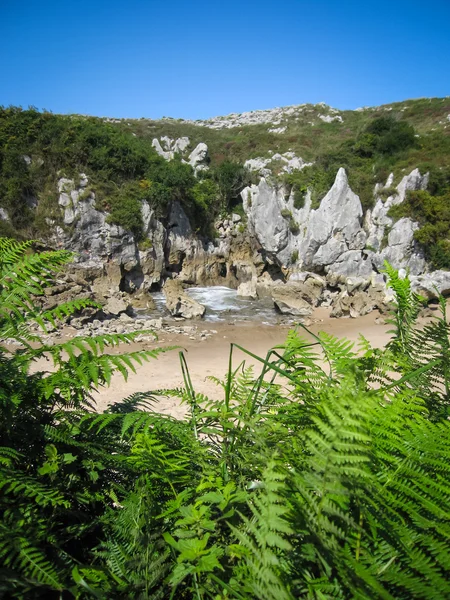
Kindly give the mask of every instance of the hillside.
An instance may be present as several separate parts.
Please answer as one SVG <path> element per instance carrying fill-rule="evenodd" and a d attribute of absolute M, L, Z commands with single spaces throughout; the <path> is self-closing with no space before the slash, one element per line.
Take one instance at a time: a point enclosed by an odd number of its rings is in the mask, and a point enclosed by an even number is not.
<path fill-rule="evenodd" d="M 95 193 L 96 207 L 107 212 L 109 222 L 122 226 L 140 240 L 142 227 L 141 202 L 145 199 L 164 223 L 173 201 L 179 201 L 187 213 L 195 231 L 209 238 L 214 237 L 213 222 L 231 209 L 239 211 L 240 191 L 251 182 L 257 183 L 262 174 L 275 187 L 282 185 L 286 194 L 294 194 L 296 208 L 303 206 L 307 191 L 312 193 L 312 208 L 316 208 L 331 187 L 340 168 L 345 168 L 351 188 L 359 196 L 365 212 L 375 204 L 374 185 L 385 183 L 392 172 L 385 197 L 413 168 L 428 174 L 428 194 L 415 202 L 406 202 L 393 217 L 413 216 L 425 232 L 416 237 L 421 244 L 435 246 L 440 243 L 446 246 L 435 252 L 437 267 L 450 267 L 450 253 L 447 240 L 450 230 L 446 198 L 450 187 L 450 98 L 413 100 L 372 108 L 363 108 L 353 111 L 340 111 L 323 104 L 294 106 L 219 117 L 203 121 L 98 118 L 75 115 L 64 116 L 10 107 L 0 110 L 0 232 L 6 235 L 45 237 L 56 226 L 65 227 L 58 204 L 58 178 L 78 178 L 84 172 L 89 179 L 89 189 L 83 193 Z M 183 139 L 183 152 L 173 154 L 176 160 L 166 161 L 154 151 L 154 141 Z M 200 145 L 207 144 L 206 162 L 196 177 L 187 157 Z M 245 162 L 249 170 L 242 169 Z"/>
<path fill-rule="evenodd" d="M 172 138 L 188 136 L 193 143 L 207 142 L 213 164 L 227 158 L 243 161 L 265 155 L 268 151 L 279 152 L 293 151 L 309 162 L 315 160 L 319 155 L 335 150 L 344 142 L 357 138 L 371 120 L 382 115 L 388 115 L 405 121 L 414 127 L 417 134 L 424 137 L 407 166 L 412 166 L 414 161 L 436 160 L 440 152 L 436 152 L 435 141 L 442 150 L 446 149 L 447 159 L 438 165 L 448 165 L 450 126 L 450 98 L 411 100 L 372 108 L 366 107 L 352 111 L 340 111 L 324 104 L 312 105 L 308 104 L 219 117 L 203 121 L 186 121 L 167 118 L 157 121 L 146 119 L 108 120 L 144 138 L 166 135 Z"/>

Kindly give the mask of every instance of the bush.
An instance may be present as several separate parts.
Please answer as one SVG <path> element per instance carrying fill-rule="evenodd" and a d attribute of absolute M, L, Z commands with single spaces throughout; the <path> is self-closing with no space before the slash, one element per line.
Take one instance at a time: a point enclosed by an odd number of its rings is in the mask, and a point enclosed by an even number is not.
<path fill-rule="evenodd" d="M 77 179 L 80 172 L 85 172 L 89 177 L 92 188 L 101 206 L 110 206 L 113 213 L 110 219 L 137 234 L 139 230 L 138 204 L 134 201 L 141 181 L 149 182 L 147 198 L 160 216 L 165 216 L 169 203 L 176 199 L 188 208 L 192 205 L 191 191 L 196 182 L 191 166 L 176 160 L 168 162 L 156 154 L 150 140 L 136 137 L 100 119 L 87 117 L 64 116 L 17 108 L 0 108 L 0 197 L 2 205 L 8 210 L 15 231 L 28 231 L 35 223 L 40 234 L 45 222 L 45 215 L 35 222 L 36 212 L 29 208 L 27 200 L 32 196 L 41 201 L 51 187 L 55 190 L 58 177 L 63 173 L 66 177 Z M 58 208 L 55 194 L 55 208 Z"/>
<path fill-rule="evenodd" d="M 299 233 L 300 229 L 298 223 L 291 217 L 289 220 L 289 229 L 291 232 L 291 233 L 295 235 L 295 234 Z"/>
<path fill-rule="evenodd" d="M 414 127 L 409 124 L 405 121 L 397 120 L 390 116 L 377 117 L 367 125 L 365 134 L 359 140 L 370 140 L 369 145 L 372 145 L 373 151 L 382 154 L 392 155 L 406 150 L 412 147 L 416 144 L 415 132 Z"/>
<path fill-rule="evenodd" d="M 250 183 L 250 176 L 248 172 L 242 164 L 234 161 L 226 160 L 212 170 L 212 176 L 218 187 L 221 200 L 222 209 L 227 210 L 232 206 L 233 202 L 239 201 L 239 193 Z"/>
<path fill-rule="evenodd" d="M 192 196 L 194 203 L 194 205 L 206 214 L 210 211 L 215 212 L 218 204 L 217 202 L 219 193 L 217 184 L 211 179 L 203 179 L 195 184 L 192 189 Z"/>
<path fill-rule="evenodd" d="M 295 207 L 298 211 L 299 210 L 304 207 L 305 203 L 305 198 L 307 191 L 307 187 L 304 185 L 300 187 L 298 186 L 294 186 L 294 209 Z"/>

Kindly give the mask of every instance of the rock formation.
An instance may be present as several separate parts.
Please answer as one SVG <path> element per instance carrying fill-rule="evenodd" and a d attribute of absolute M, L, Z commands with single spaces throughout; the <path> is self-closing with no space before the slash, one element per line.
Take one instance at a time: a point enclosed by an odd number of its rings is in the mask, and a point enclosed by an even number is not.
<path fill-rule="evenodd" d="M 163 289 L 166 300 L 166 306 L 172 316 L 185 318 L 187 319 L 204 317 L 205 307 L 190 297 L 184 291 L 181 282 L 178 280 L 170 279 L 166 281 Z"/>
<path fill-rule="evenodd" d="M 404 201 L 407 190 L 426 189 L 428 178 L 416 169 L 404 177 L 385 201 L 380 186 L 375 187 L 375 206 L 364 215 L 359 197 L 351 190 L 345 170 L 340 168 L 333 185 L 316 208 L 312 207 L 311 194 L 307 192 L 303 208 L 295 208 L 293 194 L 272 183 L 269 177 L 261 177 L 259 183 L 246 188 L 241 194 L 247 219 L 245 226 L 240 215 L 235 214 L 216 223 L 218 239 L 207 241 L 195 235 L 185 212 L 179 202 L 173 202 L 164 226 L 146 200 L 141 203 L 144 249 L 140 249 L 131 233 L 108 221 L 108 214 L 98 208 L 86 175 L 81 174 L 77 181 L 65 178 L 58 180 L 59 201 L 64 226 L 54 226 L 53 243 L 76 252 L 75 261 L 69 272 L 74 289 L 91 295 L 105 304 L 105 311 L 115 315 L 129 309 L 130 302 L 136 309 L 152 306 L 151 290 L 160 288 L 169 276 L 165 289 L 170 313 L 188 318 L 204 315 L 204 309 L 183 292 L 182 283 L 192 285 L 225 285 L 238 289 L 238 294 L 244 298 L 273 297 L 274 305 L 283 313 L 305 318 L 318 303 L 333 307 L 332 314 L 336 316 L 356 316 L 374 309 L 385 310 L 391 298 L 380 271 L 385 259 L 398 269 L 407 269 L 411 272 L 414 289 L 428 298 L 436 297 L 435 285 L 444 294 L 450 294 L 450 275 L 446 272 L 427 273 L 427 266 L 422 252 L 414 240 L 414 232 L 419 226 L 407 217 L 394 222 L 388 215 L 389 208 Z M 189 138 L 161 138 L 161 152 L 186 154 L 189 144 Z M 200 143 L 186 158 L 195 169 L 204 167 L 208 147 Z M 256 164 L 259 159 L 253 159 L 255 168 L 262 170 L 270 163 Z M 391 190 L 393 179 L 391 175 L 383 188 Z M 301 160 L 296 157 L 285 156 L 286 160 Z"/>
<path fill-rule="evenodd" d="M 175 140 L 166 136 L 162 136 L 159 141 L 156 137 L 152 142 L 152 145 L 158 154 L 168 161 L 173 160 L 176 154 L 181 156 L 183 162 L 191 165 L 196 175 L 200 171 L 208 169 L 208 146 L 201 141 L 187 157 L 186 152 L 190 145 L 190 141 L 188 137 L 182 137 Z"/>

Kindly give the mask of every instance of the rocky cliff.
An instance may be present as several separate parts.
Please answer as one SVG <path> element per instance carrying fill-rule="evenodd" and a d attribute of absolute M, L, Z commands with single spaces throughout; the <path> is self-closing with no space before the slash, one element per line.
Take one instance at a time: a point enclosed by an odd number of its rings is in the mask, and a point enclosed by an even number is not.
<path fill-rule="evenodd" d="M 311 193 L 307 192 L 303 208 L 296 208 L 293 194 L 262 176 L 259 183 L 245 188 L 241 193 L 246 219 L 236 214 L 216 222 L 217 237 L 209 241 L 194 234 L 186 213 L 178 202 L 173 202 L 168 219 L 163 225 L 145 200 L 141 204 L 143 229 L 141 242 L 137 243 L 131 233 L 108 221 L 108 214 L 96 207 L 95 193 L 89 190 L 87 176 L 81 173 L 78 183 L 65 177 L 58 181 L 59 202 L 65 227 L 56 227 L 51 242 L 76 252 L 73 270 L 90 282 L 91 291 L 103 301 L 124 296 L 136 307 L 151 306 L 150 292 L 161 288 L 165 280 L 174 278 L 189 285 L 225 285 L 237 288 L 240 295 L 252 298 L 270 295 L 281 312 L 305 316 L 318 304 L 332 305 L 335 316 L 357 316 L 375 308 L 381 308 L 390 300 L 381 271 L 385 259 L 396 268 L 409 270 L 418 289 L 430 298 L 435 282 L 443 293 L 450 292 L 450 274 L 446 272 L 430 273 L 423 255 L 413 238 L 417 224 L 407 217 L 394 222 L 388 215 L 389 207 L 403 202 L 407 191 L 425 189 L 429 177 L 415 169 L 393 189 L 391 175 L 384 186 L 376 186 L 374 207 L 364 214 L 359 197 L 350 188 L 345 170 L 340 168 L 334 183 L 317 208 L 312 208 Z M 386 199 L 382 189 L 391 191 Z"/>
<path fill-rule="evenodd" d="M 415 286 L 428 297 L 435 295 L 434 284 L 444 293 L 450 288 L 448 271 L 432 271 L 450 266 L 450 160 L 449 99 L 426 99 L 354 111 L 339 111 L 325 105 L 301 105 L 192 122 L 180 120 L 124 120 L 43 114 L 12 107 L 0 110 L 0 140 L 10 140 L 0 148 L 0 235 L 32 236 L 76 253 L 66 284 L 77 293 L 91 294 L 112 308 L 152 306 L 151 292 L 162 289 L 165 281 L 175 279 L 186 285 L 224 285 L 237 288 L 240 295 L 250 298 L 271 297 L 278 310 L 303 316 L 318 304 L 333 306 L 333 315 L 356 315 L 389 302 L 382 272 L 384 261 L 411 273 Z"/>

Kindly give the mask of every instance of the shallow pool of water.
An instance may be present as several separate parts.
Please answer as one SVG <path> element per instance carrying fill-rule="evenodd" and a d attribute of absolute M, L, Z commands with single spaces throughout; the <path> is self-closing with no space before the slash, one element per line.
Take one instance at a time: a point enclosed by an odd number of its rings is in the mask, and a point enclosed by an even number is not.
<path fill-rule="evenodd" d="M 192 287 L 185 290 L 189 296 L 205 306 L 206 310 L 204 320 L 211 322 L 244 321 L 251 322 L 258 322 L 273 325 L 281 321 L 286 322 L 286 318 L 278 314 L 273 307 L 273 303 L 270 299 L 264 300 L 253 300 L 241 298 L 237 296 L 237 291 L 227 287 L 221 286 L 215 286 L 213 287 Z M 167 316 L 168 314 L 165 303 L 164 293 L 161 292 L 152 294 L 158 313 Z"/>

